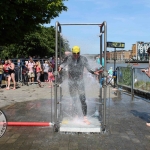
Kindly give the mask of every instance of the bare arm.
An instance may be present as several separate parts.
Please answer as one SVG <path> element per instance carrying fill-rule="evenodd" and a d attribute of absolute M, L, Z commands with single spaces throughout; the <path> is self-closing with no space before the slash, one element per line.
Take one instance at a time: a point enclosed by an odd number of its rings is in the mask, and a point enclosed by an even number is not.
<path fill-rule="evenodd" d="M 61 71 L 63 67 L 64 68 L 67 64 L 68 57 L 69 56 L 65 57 L 64 61 L 61 63 L 58 69 L 58 71 Z"/>
<path fill-rule="evenodd" d="M 9 65 L 9 69 L 14 70 L 15 66 L 14 63 L 11 63 L 10 67 Z"/>
<path fill-rule="evenodd" d="M 145 74 L 149 77 L 150 77 L 150 68 L 147 70 L 145 70 Z"/>
<path fill-rule="evenodd" d="M 85 66 L 90 73 L 98 75 L 104 71 L 100 69 L 101 70 L 95 71 L 94 71 L 91 69 L 87 59 L 88 58 L 84 58 L 84 62 Z"/>

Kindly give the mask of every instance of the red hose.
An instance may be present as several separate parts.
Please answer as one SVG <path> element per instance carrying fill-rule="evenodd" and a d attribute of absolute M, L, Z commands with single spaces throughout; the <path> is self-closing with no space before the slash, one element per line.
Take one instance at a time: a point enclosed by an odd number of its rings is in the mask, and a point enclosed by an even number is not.
<path fill-rule="evenodd" d="M 49 122 L 7 122 L 7 126 L 49 126 L 52 124 Z"/>

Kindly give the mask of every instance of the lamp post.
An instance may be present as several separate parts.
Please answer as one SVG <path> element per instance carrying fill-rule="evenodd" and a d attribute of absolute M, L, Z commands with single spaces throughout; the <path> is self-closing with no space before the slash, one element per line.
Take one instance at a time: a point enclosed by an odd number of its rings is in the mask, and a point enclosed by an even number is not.
<path fill-rule="evenodd" d="M 116 48 L 114 48 L 114 71 L 116 67 Z"/>

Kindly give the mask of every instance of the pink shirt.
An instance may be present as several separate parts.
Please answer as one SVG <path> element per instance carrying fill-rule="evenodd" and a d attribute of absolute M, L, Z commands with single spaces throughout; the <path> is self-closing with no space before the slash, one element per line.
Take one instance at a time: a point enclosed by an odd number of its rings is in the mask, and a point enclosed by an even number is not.
<path fill-rule="evenodd" d="M 52 72 L 48 72 L 48 80 L 50 81 L 54 81 L 55 80 L 54 76 Z"/>
<path fill-rule="evenodd" d="M 36 71 L 37 73 L 41 71 L 41 69 L 38 65 L 36 68 Z"/>

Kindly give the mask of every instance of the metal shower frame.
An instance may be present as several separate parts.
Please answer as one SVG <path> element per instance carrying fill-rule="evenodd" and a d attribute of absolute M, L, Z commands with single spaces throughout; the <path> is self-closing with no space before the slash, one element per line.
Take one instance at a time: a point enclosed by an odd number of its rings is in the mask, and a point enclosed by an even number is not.
<path fill-rule="evenodd" d="M 58 100 L 57 94 L 58 82 L 57 83 L 59 73 L 58 72 L 58 32 L 59 34 L 63 31 L 62 30 L 61 26 L 84 25 L 98 25 L 100 28 L 100 36 L 99 34 L 100 40 L 100 57 L 101 63 L 102 65 L 103 44 L 104 46 L 104 69 L 105 73 L 107 70 L 106 61 L 107 43 L 107 23 L 105 21 L 102 23 L 63 23 L 61 24 L 57 21 L 56 20 L 55 27 L 55 70 L 54 74 L 55 76 L 54 93 L 54 130 L 56 133 L 59 129 L 59 119 L 58 121 L 59 116 L 58 111 L 58 106 L 56 105 L 60 104 Z M 102 107 L 99 106 L 99 111 L 103 110 L 102 111 L 102 123 L 101 121 L 102 127 L 102 131 L 106 131 L 106 96 L 107 86 L 104 86 L 104 91 L 101 86 L 99 93 L 100 91 L 100 97 L 99 102 L 100 102 Z M 59 42 L 59 56 L 61 59 L 61 42 Z M 102 91 L 103 91 L 104 97 L 102 99 Z M 102 40 L 104 35 L 104 44 Z M 100 78 L 101 80 L 101 76 L 100 74 Z M 61 93 L 60 96 L 61 98 Z M 105 83 L 104 85 L 106 85 Z"/>

